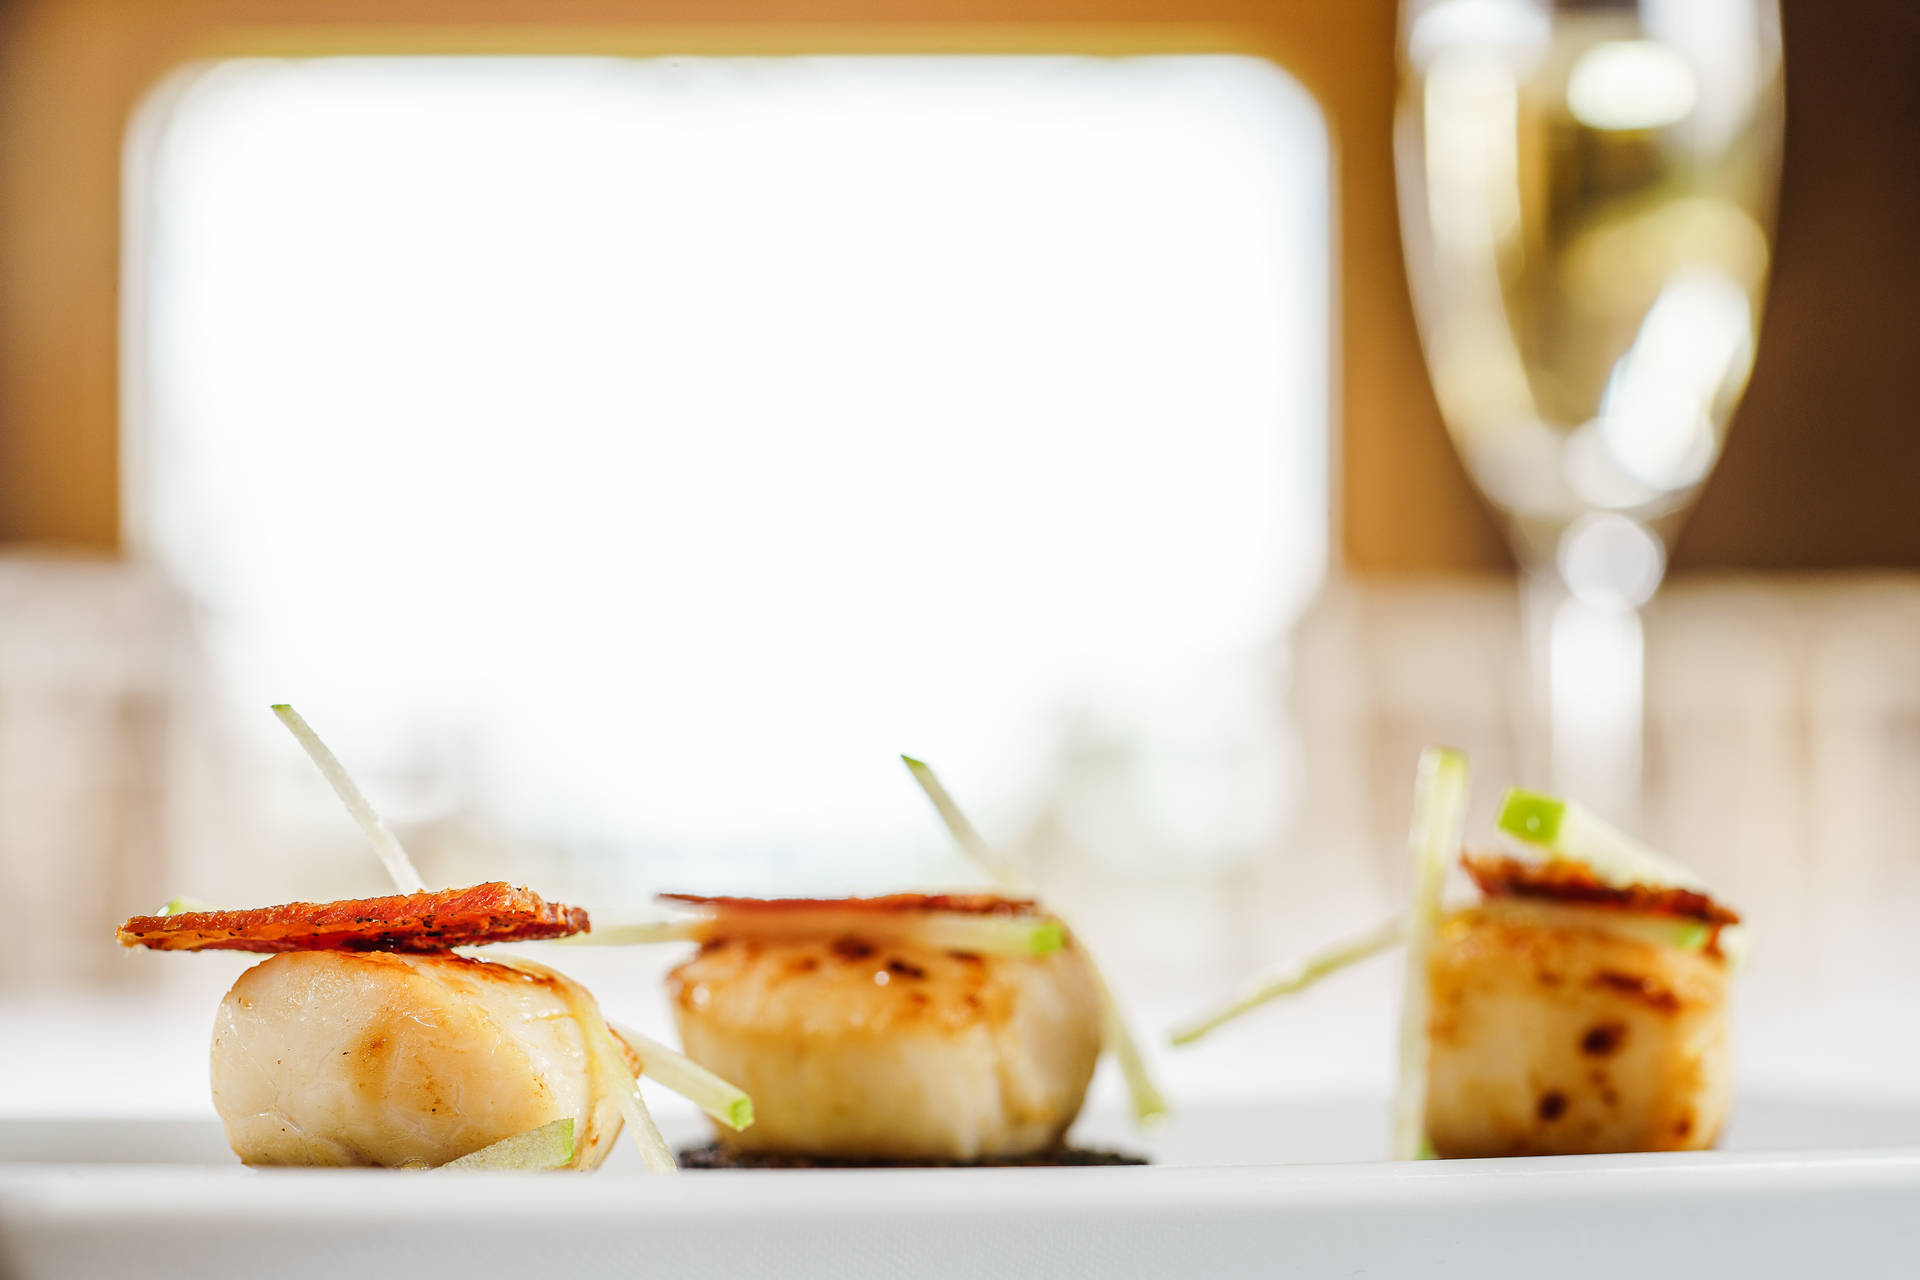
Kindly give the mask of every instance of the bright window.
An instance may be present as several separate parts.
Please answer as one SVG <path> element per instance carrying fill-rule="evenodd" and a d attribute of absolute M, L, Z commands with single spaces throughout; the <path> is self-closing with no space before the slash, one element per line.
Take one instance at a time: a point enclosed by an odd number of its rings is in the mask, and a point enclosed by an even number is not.
<path fill-rule="evenodd" d="M 430 59 L 242 60 L 210 66 L 154 107 L 133 196 L 131 519 L 138 539 L 200 602 L 223 701 L 276 767 L 301 768 L 264 707 L 297 702 L 395 817 L 451 848 L 540 850 L 592 883 L 790 889 L 894 883 L 955 871 L 894 753 L 926 754 L 997 835 L 1038 850 L 1053 842 L 1115 860 L 1232 859 L 1262 839 L 1285 778 L 1272 686 L 1276 642 L 1327 558 L 1329 152 L 1317 107 L 1288 76 L 1251 58 L 1164 58 Z"/>

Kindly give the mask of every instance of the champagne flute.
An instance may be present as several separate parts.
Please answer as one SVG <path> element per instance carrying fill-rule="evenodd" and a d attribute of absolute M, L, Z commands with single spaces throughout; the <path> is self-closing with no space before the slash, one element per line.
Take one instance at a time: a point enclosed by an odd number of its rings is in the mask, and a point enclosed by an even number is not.
<path fill-rule="evenodd" d="M 1663 579 L 1668 541 L 1718 457 L 1726 427 L 1749 373 L 1769 262 L 1783 111 L 1778 0 L 1404 0 L 1401 28 L 1402 89 L 1396 137 L 1404 250 L 1427 364 L 1447 427 L 1477 486 L 1503 517 L 1520 564 L 1540 740 L 1525 750 L 1552 785 L 1629 824 L 1640 819 L 1644 650 L 1640 611 Z"/>

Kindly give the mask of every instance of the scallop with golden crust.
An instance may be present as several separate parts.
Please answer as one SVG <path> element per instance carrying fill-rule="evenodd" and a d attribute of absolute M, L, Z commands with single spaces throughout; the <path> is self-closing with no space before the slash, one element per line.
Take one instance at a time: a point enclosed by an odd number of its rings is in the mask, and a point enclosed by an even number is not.
<path fill-rule="evenodd" d="M 1620 909 L 1529 901 L 1495 900 L 1451 914 L 1439 929 L 1429 967 L 1432 996 L 1426 1122 L 1430 1143 L 1443 1158 L 1701 1149 L 1714 1144 L 1731 1100 L 1727 959 L 1713 950 L 1663 945 L 1626 931 Z"/>
<path fill-rule="evenodd" d="M 430 956 L 378 952 L 293 951 L 273 956 L 243 973 L 218 1007 L 211 1051 L 212 1096 L 236 1154 L 252 1165 L 439 1165 L 507 1137 L 565 1117 L 575 1121 L 575 1168 L 596 1168 L 620 1132 L 620 1110 L 605 1091 L 596 1088 L 570 991 L 560 982 L 503 965 L 450 955 Z"/>
<path fill-rule="evenodd" d="M 1101 1015 L 1097 981 L 1083 953 L 1073 942 L 1047 956 L 1002 957 L 930 948 L 904 939 L 863 938 L 858 933 L 717 937 L 670 975 L 669 988 L 686 1054 L 753 1095 L 756 1121 L 747 1131 L 718 1133 L 736 1151 L 776 1151 L 839 1159 L 968 1161 L 1041 1152 L 1058 1144 L 1079 1111 L 1101 1048 Z"/>

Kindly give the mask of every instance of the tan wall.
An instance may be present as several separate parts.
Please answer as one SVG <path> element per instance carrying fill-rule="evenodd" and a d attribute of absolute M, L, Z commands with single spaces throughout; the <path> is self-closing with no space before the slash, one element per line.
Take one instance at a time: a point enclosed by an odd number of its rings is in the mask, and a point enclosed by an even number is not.
<path fill-rule="evenodd" d="M 1397 249 L 1390 148 L 1393 0 L 224 0 L 0 0 L 0 539 L 118 548 L 119 216 L 122 133 L 137 102 L 179 63 L 222 54 L 351 51 L 737 52 L 912 51 L 1253 52 L 1283 64 L 1318 96 L 1328 116 L 1338 173 L 1338 542 L 1349 565 L 1361 571 L 1423 571 L 1504 566 L 1507 553 L 1445 441 L 1419 359 Z M 1907 0 L 1790 0 L 1789 9 L 1789 155 L 1776 294 L 1753 391 L 1718 476 L 1681 543 L 1679 563 L 1750 566 L 1920 563 L 1920 525 L 1909 491 L 1920 474 L 1920 438 L 1907 423 L 1906 377 L 1920 320 L 1920 167 L 1912 163 L 1920 108 L 1920 12 Z"/>

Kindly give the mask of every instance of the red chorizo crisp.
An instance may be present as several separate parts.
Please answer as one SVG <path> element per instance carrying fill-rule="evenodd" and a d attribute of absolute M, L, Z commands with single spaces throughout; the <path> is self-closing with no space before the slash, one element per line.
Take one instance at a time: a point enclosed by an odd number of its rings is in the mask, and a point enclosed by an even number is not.
<path fill-rule="evenodd" d="M 544 900 L 531 891 L 500 881 L 465 888 L 326 903 L 298 902 L 252 909 L 203 911 L 129 918 L 116 933 L 122 945 L 164 950 L 232 950 L 254 952 L 310 950 L 385 951 L 429 953 L 485 943 L 560 938 L 589 929 L 587 911 Z"/>
<path fill-rule="evenodd" d="M 714 897 L 672 893 L 659 895 L 661 901 L 676 905 L 706 908 L 726 913 L 834 912 L 887 914 L 921 912 L 946 912 L 983 915 L 1030 916 L 1038 914 L 1036 903 L 1030 899 L 1009 898 L 985 893 L 955 894 L 902 893 L 882 896 L 821 899 L 809 898 L 778 898 Z"/>

